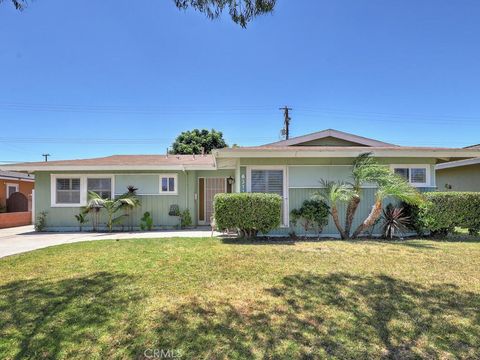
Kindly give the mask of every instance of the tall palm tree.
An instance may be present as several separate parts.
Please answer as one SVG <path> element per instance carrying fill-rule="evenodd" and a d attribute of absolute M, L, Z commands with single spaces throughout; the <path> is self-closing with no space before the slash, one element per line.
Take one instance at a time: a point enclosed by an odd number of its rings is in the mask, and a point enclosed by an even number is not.
<path fill-rule="evenodd" d="M 352 238 L 356 238 L 365 230 L 372 226 L 380 217 L 382 213 L 382 205 L 384 200 L 388 197 L 392 197 L 411 205 L 419 205 L 423 200 L 421 194 L 404 179 L 400 176 L 396 175 L 389 171 L 388 175 L 384 175 L 377 180 L 379 187 L 375 196 L 375 202 L 369 214 L 366 218 L 357 228 L 352 235 Z"/>
<path fill-rule="evenodd" d="M 346 239 L 350 236 L 345 231 L 340 222 L 338 214 L 338 202 L 347 202 L 351 199 L 354 194 L 351 188 L 348 184 L 342 182 L 338 182 L 321 180 L 322 189 L 314 194 L 314 197 L 319 197 L 327 202 L 330 207 L 330 213 L 338 230 L 340 234 L 342 239 Z"/>
<path fill-rule="evenodd" d="M 92 191 L 88 191 L 88 199 L 87 208 L 92 209 L 100 209 L 102 208 L 106 210 L 108 218 L 107 219 L 107 226 L 110 232 L 112 232 L 115 225 L 120 223 L 128 215 L 124 214 L 124 213 L 118 216 L 115 216 L 117 212 L 123 209 L 128 208 L 132 208 L 138 206 L 139 202 L 138 198 L 134 195 L 131 195 L 127 193 L 123 195 L 116 199 L 104 199 L 98 194 Z"/>

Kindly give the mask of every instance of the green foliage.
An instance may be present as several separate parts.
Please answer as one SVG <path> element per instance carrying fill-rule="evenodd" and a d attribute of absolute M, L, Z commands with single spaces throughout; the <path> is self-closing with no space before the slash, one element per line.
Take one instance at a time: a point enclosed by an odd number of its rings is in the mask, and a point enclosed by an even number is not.
<path fill-rule="evenodd" d="M 416 226 L 421 227 L 430 232 L 434 235 L 439 234 L 445 234 L 453 231 L 455 227 L 467 228 L 471 234 L 477 234 L 480 229 L 480 193 L 476 192 L 432 192 L 424 194 L 427 200 L 424 205 L 419 208 L 419 218 Z"/>
<path fill-rule="evenodd" d="M 84 224 L 88 223 L 87 213 L 84 211 L 82 211 L 82 212 L 74 216 L 79 224 L 79 230 L 82 231 L 82 228 Z"/>
<path fill-rule="evenodd" d="M 309 200 L 305 200 L 302 205 L 299 209 L 293 209 L 290 213 L 290 219 L 294 228 L 300 221 L 305 232 L 307 232 L 310 230 L 315 230 L 319 233 L 321 233 L 324 227 L 328 224 L 329 206 L 323 201 L 319 199 L 313 199 Z"/>
<path fill-rule="evenodd" d="M 104 199 L 98 194 L 92 191 L 88 191 L 88 203 L 86 208 L 90 211 L 93 211 L 98 218 L 99 209 L 104 209 L 107 213 L 107 227 L 110 232 L 112 232 L 115 225 L 120 224 L 128 215 L 124 213 L 120 215 L 116 216 L 117 213 L 122 210 L 127 210 L 139 206 L 140 200 L 132 193 L 128 192 L 122 195 L 116 199 Z"/>
<path fill-rule="evenodd" d="M 383 223 L 382 230 L 384 238 L 391 239 L 397 234 L 403 233 L 407 231 L 410 220 L 409 216 L 405 214 L 404 209 L 400 207 L 395 207 L 390 203 L 383 211 Z"/>
<path fill-rule="evenodd" d="M 215 195 L 214 204 L 215 223 L 218 230 L 238 229 L 240 236 L 255 237 L 258 232 L 265 234 L 279 227 L 281 223 L 281 216 L 282 198 L 276 194 L 252 193 L 235 193 L 233 194 L 219 194 Z"/>
<path fill-rule="evenodd" d="M 273 12 L 277 0 L 192 0 L 174 0 L 175 5 L 178 9 L 185 10 L 190 7 L 206 15 L 209 19 L 213 20 L 219 18 L 225 10 L 226 12 L 227 10 L 233 22 L 239 25 L 243 28 L 246 28 L 247 24 L 255 18 L 255 17 Z M 23 11 L 28 5 L 28 0 L 10 0 L 17 10 Z M 4 0 L 0 0 L 1 4 Z"/>
<path fill-rule="evenodd" d="M 233 21 L 244 28 L 246 27 L 247 23 L 257 16 L 266 14 L 272 12 L 277 0 L 197 0 L 174 0 L 176 5 L 180 9 L 186 9 L 190 7 L 204 14 L 210 19 L 216 19 L 220 17 L 224 10 L 228 11 Z M 14 2 L 19 0 L 13 0 Z"/>
<path fill-rule="evenodd" d="M 213 129 L 209 131 L 205 129 L 202 130 L 194 129 L 195 130 L 182 132 L 176 139 L 172 146 L 171 154 L 202 154 L 202 147 L 206 153 L 210 153 L 214 149 L 224 148 L 228 146 L 223 138 L 223 133 Z"/>
<path fill-rule="evenodd" d="M 44 231 L 46 227 L 47 216 L 47 212 L 45 211 L 41 211 L 43 212 L 40 212 L 36 219 L 34 227 L 35 229 L 35 231 L 40 232 Z"/>
<path fill-rule="evenodd" d="M 140 226 L 141 230 L 145 231 L 146 230 L 151 231 L 153 227 L 153 219 L 150 213 L 151 212 L 145 212 L 142 217 L 141 220 Z"/>
<path fill-rule="evenodd" d="M 185 209 L 185 210 L 181 212 L 180 216 L 181 224 L 180 223 L 181 228 L 185 228 L 191 226 L 192 224 L 192 220 L 189 209 Z"/>

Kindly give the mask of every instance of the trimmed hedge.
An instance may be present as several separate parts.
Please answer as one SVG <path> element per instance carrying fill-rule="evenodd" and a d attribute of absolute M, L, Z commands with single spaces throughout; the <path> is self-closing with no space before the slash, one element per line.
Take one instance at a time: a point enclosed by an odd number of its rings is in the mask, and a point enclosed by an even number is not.
<path fill-rule="evenodd" d="M 238 193 L 230 194 L 220 193 L 215 195 L 214 202 L 214 210 L 215 226 L 220 230 L 235 229 L 239 231 L 240 236 L 255 237 L 258 232 L 265 234 L 279 227 L 281 223 L 281 214 L 282 198 L 276 194 L 252 193 Z"/>
<path fill-rule="evenodd" d="M 480 193 L 476 192 L 432 192 L 424 194 L 427 201 L 420 208 L 418 214 L 418 226 L 434 234 L 446 234 L 453 231 L 455 227 L 467 228 L 471 234 L 476 234 L 480 229 Z"/>

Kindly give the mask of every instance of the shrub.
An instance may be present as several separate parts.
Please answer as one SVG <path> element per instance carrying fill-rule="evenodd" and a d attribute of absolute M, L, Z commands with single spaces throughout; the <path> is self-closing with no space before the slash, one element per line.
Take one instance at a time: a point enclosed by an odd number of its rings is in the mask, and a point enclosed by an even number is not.
<path fill-rule="evenodd" d="M 480 193 L 470 192 L 433 192 L 424 194 L 427 200 L 425 204 L 419 208 L 419 224 L 416 226 L 421 226 L 434 235 L 438 234 L 443 235 L 453 231 L 455 227 L 467 228 L 470 234 L 476 234 L 480 229 Z"/>
<path fill-rule="evenodd" d="M 140 227 L 142 231 L 146 230 L 151 231 L 153 226 L 153 219 L 149 211 L 145 212 L 140 220 Z"/>
<path fill-rule="evenodd" d="M 281 216 L 282 198 L 276 194 L 252 193 L 236 193 L 234 194 L 216 194 L 214 200 L 214 213 L 215 223 L 218 230 L 237 229 L 241 237 L 255 237 L 258 232 L 265 234 L 279 227 L 281 223 Z"/>
<path fill-rule="evenodd" d="M 185 210 L 181 212 L 180 217 L 181 225 L 180 223 L 181 228 L 185 228 L 191 226 L 192 224 L 192 219 L 190 214 L 189 209 L 185 209 Z"/>
<path fill-rule="evenodd" d="M 408 215 L 405 215 L 405 210 L 401 207 L 395 207 L 390 203 L 383 211 L 383 217 L 382 233 L 384 238 L 389 239 L 393 239 L 396 233 L 402 234 L 408 230 L 408 226 L 410 222 L 410 219 Z"/>
<path fill-rule="evenodd" d="M 305 233 L 311 230 L 315 230 L 319 233 L 321 233 L 323 229 L 328 223 L 329 210 L 329 206 L 323 201 L 319 199 L 312 199 L 310 200 L 305 200 L 302 205 L 299 209 L 293 209 L 290 213 L 292 226 L 296 226 L 300 220 Z"/>
<path fill-rule="evenodd" d="M 36 232 L 41 232 L 45 230 L 47 223 L 47 212 L 43 211 L 41 212 L 40 212 L 36 219 L 34 227 Z"/>

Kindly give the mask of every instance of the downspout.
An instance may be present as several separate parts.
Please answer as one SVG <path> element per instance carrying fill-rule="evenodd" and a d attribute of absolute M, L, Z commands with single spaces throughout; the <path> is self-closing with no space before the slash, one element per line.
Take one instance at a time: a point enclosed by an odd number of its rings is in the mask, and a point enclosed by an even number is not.
<path fill-rule="evenodd" d="M 182 165 L 182 170 L 185 176 L 185 204 L 187 210 L 188 208 L 189 203 L 188 200 L 188 172 L 186 170 L 184 165 Z"/>

